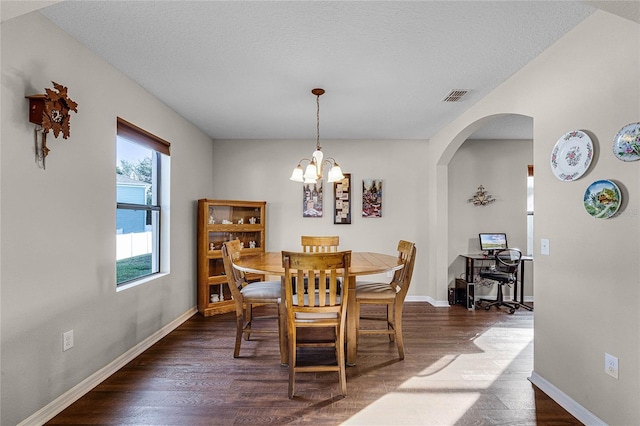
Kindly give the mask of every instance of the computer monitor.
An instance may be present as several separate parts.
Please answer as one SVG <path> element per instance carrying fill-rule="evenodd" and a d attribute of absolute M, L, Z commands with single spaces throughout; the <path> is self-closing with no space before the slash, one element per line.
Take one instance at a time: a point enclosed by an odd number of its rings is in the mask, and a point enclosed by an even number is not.
<path fill-rule="evenodd" d="M 508 249 L 506 233 L 480 233 L 479 238 L 481 251 L 486 251 L 492 253 L 498 250 Z"/>

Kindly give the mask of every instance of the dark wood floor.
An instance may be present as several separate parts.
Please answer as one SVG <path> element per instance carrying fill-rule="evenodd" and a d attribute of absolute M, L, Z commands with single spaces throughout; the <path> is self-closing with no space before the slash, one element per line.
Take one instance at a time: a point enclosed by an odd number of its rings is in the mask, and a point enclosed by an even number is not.
<path fill-rule="evenodd" d="M 512 315 L 502 311 L 467 311 L 464 307 L 435 308 L 426 303 L 406 303 L 404 316 L 406 359 L 400 362 L 394 345 L 384 336 L 364 336 L 360 342 L 357 366 L 347 368 L 348 397 L 338 397 L 337 373 L 299 374 L 296 399 L 287 399 L 288 369 L 280 365 L 277 340 L 267 336 L 243 343 L 240 359 L 232 358 L 235 325 L 231 314 L 206 318 L 196 315 L 46 424 L 155 425 L 320 424 L 394 425 L 579 425 L 579 422 L 527 380 L 533 368 L 533 313 L 521 310 Z"/>

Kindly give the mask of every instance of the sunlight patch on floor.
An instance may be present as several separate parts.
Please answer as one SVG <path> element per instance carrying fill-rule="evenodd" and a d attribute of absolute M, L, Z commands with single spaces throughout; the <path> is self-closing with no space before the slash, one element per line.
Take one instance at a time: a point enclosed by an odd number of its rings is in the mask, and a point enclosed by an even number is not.
<path fill-rule="evenodd" d="M 456 423 L 478 400 L 483 390 L 488 388 L 498 380 L 525 380 L 533 368 L 533 351 L 521 352 L 533 341 L 533 329 L 503 328 L 493 327 L 481 335 L 476 336 L 473 340 L 475 347 L 474 352 L 447 356 L 428 366 L 417 375 L 406 381 L 394 391 L 390 392 L 347 420 L 343 425 L 388 425 L 392 424 L 415 425 L 421 424 L 438 425 L 451 425 Z M 510 374 L 504 374 L 507 369 Z"/>

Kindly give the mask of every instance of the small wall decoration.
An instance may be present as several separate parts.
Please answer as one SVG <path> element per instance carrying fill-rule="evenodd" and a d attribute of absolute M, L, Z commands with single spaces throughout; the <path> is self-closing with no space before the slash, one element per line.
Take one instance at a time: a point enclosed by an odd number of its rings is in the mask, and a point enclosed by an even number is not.
<path fill-rule="evenodd" d="M 620 188 L 611 180 L 599 180 L 594 182 L 586 189 L 583 200 L 585 210 L 593 217 L 605 219 L 614 215 L 620 207 L 622 200 Z"/>
<path fill-rule="evenodd" d="M 582 131 L 576 130 L 567 133 L 560 138 L 556 143 L 552 151 L 550 161 L 552 172 L 560 181 L 574 181 L 578 179 L 588 170 L 594 155 L 594 148 L 593 143 L 588 135 Z"/>
<path fill-rule="evenodd" d="M 67 92 L 67 88 L 53 81 L 54 89 L 45 88 L 46 94 L 38 94 L 25 97 L 29 100 L 29 121 L 39 126 L 42 131 L 41 141 L 39 143 L 37 136 L 39 130 L 36 126 L 35 133 L 35 142 L 36 162 L 45 168 L 45 159 L 50 150 L 46 144 L 46 135 L 51 130 L 56 138 L 61 134 L 65 140 L 70 136 L 70 111 L 77 112 L 77 103 L 69 98 Z"/>
<path fill-rule="evenodd" d="M 614 138 L 613 149 L 614 154 L 619 160 L 628 162 L 631 161 L 636 161 L 640 159 L 640 123 L 630 123 L 621 128 L 620 130 Z"/>
<path fill-rule="evenodd" d="M 377 218 L 382 217 L 382 179 L 373 179 L 363 179 L 362 184 L 362 217 Z"/>
<path fill-rule="evenodd" d="M 351 224 L 351 186 L 350 182 L 351 178 L 349 173 L 344 173 L 344 179 L 341 180 L 334 183 L 334 224 Z"/>
<path fill-rule="evenodd" d="M 303 217 L 323 217 L 323 180 L 321 179 L 314 183 L 303 184 Z"/>
<path fill-rule="evenodd" d="M 472 202 L 476 206 L 485 206 L 496 201 L 492 196 L 493 195 L 488 194 L 483 185 L 480 185 L 477 191 L 472 198 L 468 199 L 468 202 Z"/>

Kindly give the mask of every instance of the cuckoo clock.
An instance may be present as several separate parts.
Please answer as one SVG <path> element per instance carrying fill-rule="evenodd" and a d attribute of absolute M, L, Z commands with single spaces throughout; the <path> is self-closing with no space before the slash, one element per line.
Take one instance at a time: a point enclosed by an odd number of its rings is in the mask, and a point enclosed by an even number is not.
<path fill-rule="evenodd" d="M 35 140 L 36 161 L 45 169 L 45 159 L 49 152 L 49 149 L 46 144 L 46 135 L 51 130 L 56 138 L 61 134 L 65 140 L 70 136 L 70 111 L 77 112 L 77 103 L 69 98 L 67 92 L 67 88 L 53 81 L 54 89 L 45 88 L 46 94 L 38 94 L 25 97 L 29 100 L 29 122 L 36 124 L 35 132 L 36 142 Z M 41 129 L 41 139 L 39 143 L 37 136 Z"/>

